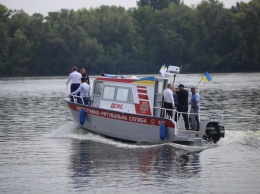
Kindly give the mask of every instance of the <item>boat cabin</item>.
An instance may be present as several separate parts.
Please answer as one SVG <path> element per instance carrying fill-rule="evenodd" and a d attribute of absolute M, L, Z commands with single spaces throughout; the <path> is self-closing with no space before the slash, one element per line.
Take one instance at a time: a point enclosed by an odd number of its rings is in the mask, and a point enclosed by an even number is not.
<path fill-rule="evenodd" d="M 104 75 L 103 77 L 99 77 L 94 80 L 93 86 L 92 103 L 93 107 L 96 107 L 123 112 L 143 115 L 160 117 L 163 97 L 162 93 L 168 83 L 172 79 L 161 77 L 148 77 L 137 79 L 138 78 L 133 79 L 129 78 L 108 76 Z"/>

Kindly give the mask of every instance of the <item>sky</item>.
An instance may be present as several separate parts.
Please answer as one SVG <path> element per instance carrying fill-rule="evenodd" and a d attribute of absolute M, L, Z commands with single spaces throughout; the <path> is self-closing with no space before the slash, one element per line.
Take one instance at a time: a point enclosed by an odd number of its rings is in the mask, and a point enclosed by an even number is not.
<path fill-rule="evenodd" d="M 21 9 L 27 13 L 27 14 L 31 15 L 34 13 L 40 13 L 47 17 L 48 13 L 48 12 L 55 11 L 59 11 L 62 9 L 72 9 L 76 11 L 76 10 L 84 8 L 96 8 L 101 6 L 102 5 L 106 5 L 110 6 L 112 5 L 125 7 L 127 9 L 131 8 L 136 7 L 136 4 L 137 0 L 0 0 L 0 3 L 5 6 L 9 9 L 16 10 L 21 10 Z M 251 0 L 219 0 L 219 2 L 222 2 L 226 8 L 230 8 L 232 5 L 236 5 L 236 2 L 240 2 L 242 1 L 247 3 Z M 196 5 L 202 1 L 200 0 L 182 0 L 187 6 Z"/>

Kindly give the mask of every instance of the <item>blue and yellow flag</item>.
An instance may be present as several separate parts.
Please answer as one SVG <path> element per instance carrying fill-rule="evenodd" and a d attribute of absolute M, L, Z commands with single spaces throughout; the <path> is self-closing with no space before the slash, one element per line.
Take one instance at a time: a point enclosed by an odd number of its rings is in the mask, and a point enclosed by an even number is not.
<path fill-rule="evenodd" d="M 164 77 L 166 75 L 167 67 L 165 64 L 163 65 L 162 66 L 160 70 L 161 75 Z"/>
<path fill-rule="evenodd" d="M 212 78 L 208 72 L 205 72 L 202 78 L 202 80 L 207 81 L 205 82 L 209 82 L 213 79 Z"/>

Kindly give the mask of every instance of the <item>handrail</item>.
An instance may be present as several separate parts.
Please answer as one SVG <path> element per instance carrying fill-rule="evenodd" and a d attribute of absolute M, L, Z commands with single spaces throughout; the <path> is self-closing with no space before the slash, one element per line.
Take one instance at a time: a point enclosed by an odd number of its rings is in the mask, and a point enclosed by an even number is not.
<path fill-rule="evenodd" d="M 166 111 L 169 110 L 174 112 L 175 111 L 176 112 L 178 110 L 174 109 L 170 109 L 159 107 L 153 107 L 154 109 L 158 109 L 162 111 L 163 109 L 164 115 L 163 113 L 164 117 L 165 119 L 166 117 Z M 172 119 L 174 120 L 174 118 L 169 118 Z"/>
<path fill-rule="evenodd" d="M 78 99 L 81 99 L 83 105 L 85 105 L 83 98 L 83 97 L 75 95 L 71 95 L 69 96 L 73 97 L 73 101 L 78 104 L 79 104 L 78 101 Z M 67 94 L 67 98 L 68 96 L 70 94 Z M 77 102 L 74 101 L 77 100 Z"/>
<path fill-rule="evenodd" d="M 223 123 L 223 115 L 217 113 L 213 113 L 205 114 L 199 112 L 199 113 L 184 112 L 180 112 L 175 109 L 168 109 L 161 107 L 154 107 L 154 109 L 158 109 L 164 112 L 164 118 L 168 117 L 166 115 L 166 111 L 169 110 L 173 111 L 173 114 L 180 113 L 178 114 L 177 115 L 177 121 L 179 121 L 179 117 L 182 116 L 179 114 L 188 114 L 188 118 L 191 115 L 198 115 L 199 117 L 199 121 L 201 117 L 204 117 L 203 121 L 204 120 L 212 121 L 215 117 L 216 119 L 216 120 Z M 179 128 L 179 122 L 176 122 L 177 128 Z M 172 119 L 171 117 L 170 119 L 174 120 L 174 114 Z"/>

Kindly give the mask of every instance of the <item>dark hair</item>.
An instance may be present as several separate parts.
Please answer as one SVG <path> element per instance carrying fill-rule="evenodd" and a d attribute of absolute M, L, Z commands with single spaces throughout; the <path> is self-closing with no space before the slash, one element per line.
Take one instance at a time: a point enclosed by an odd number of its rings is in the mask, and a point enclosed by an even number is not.
<path fill-rule="evenodd" d="M 85 77 L 82 77 L 81 80 L 81 82 L 85 82 L 86 78 L 85 80 Z"/>
<path fill-rule="evenodd" d="M 179 87 L 184 87 L 184 85 L 182 84 L 180 84 Z"/>

